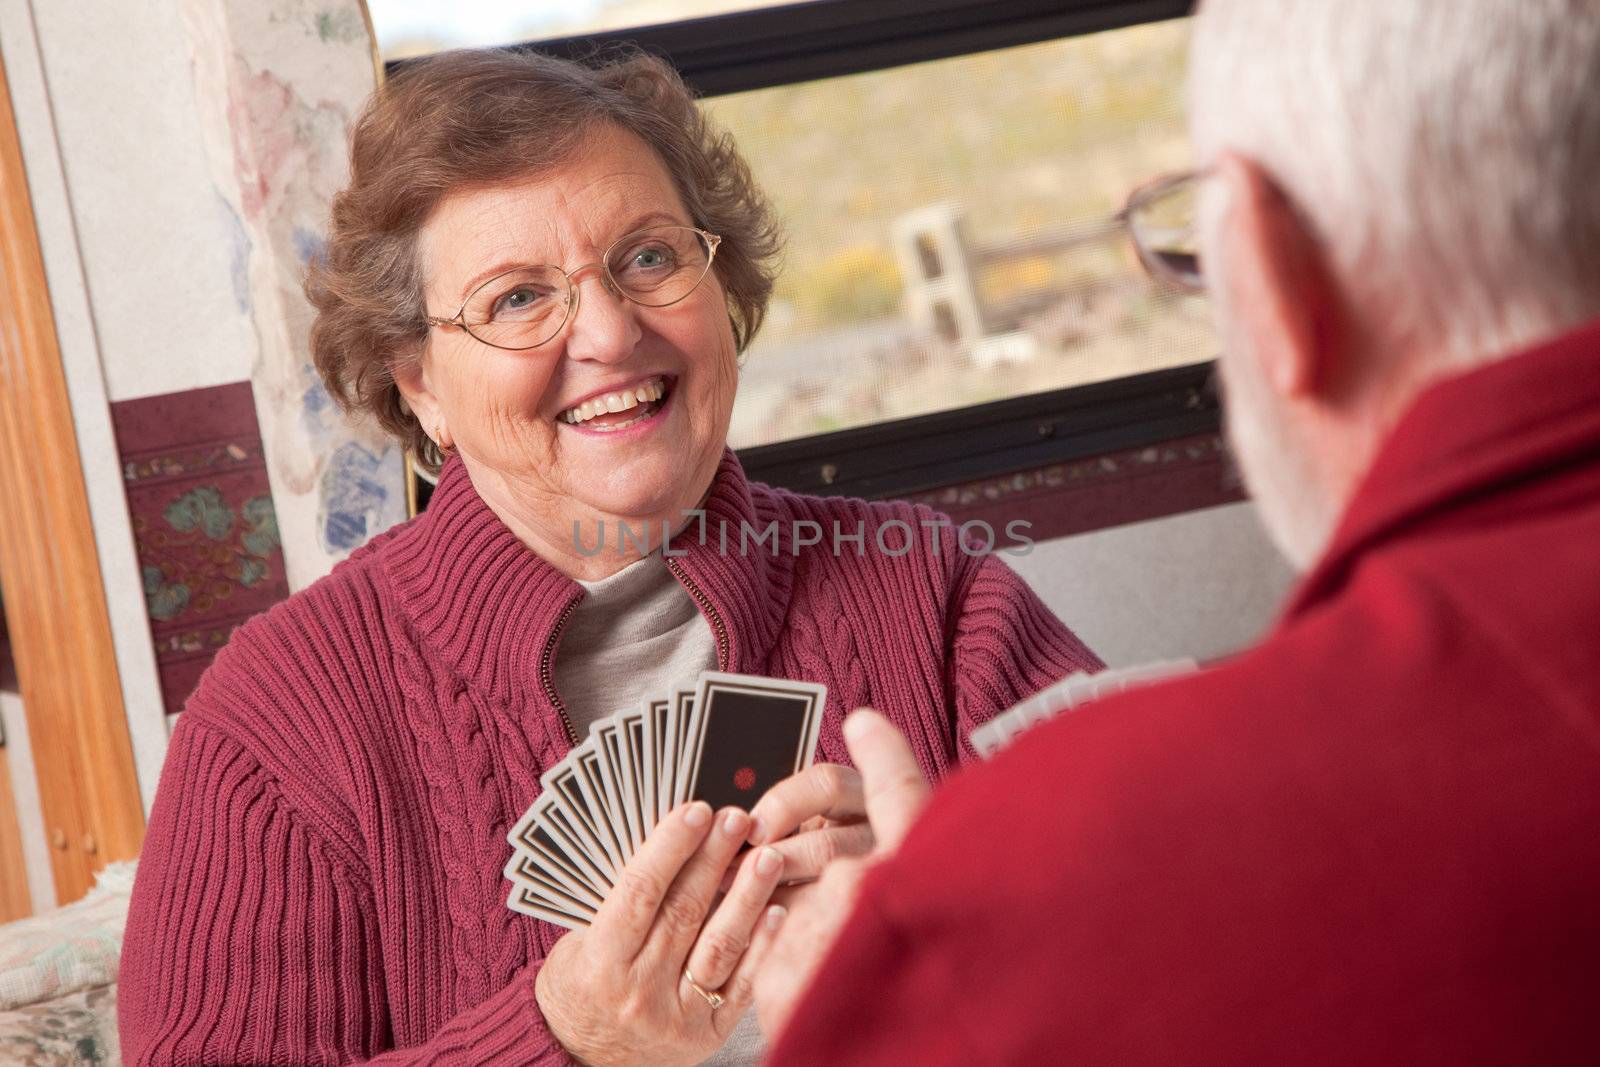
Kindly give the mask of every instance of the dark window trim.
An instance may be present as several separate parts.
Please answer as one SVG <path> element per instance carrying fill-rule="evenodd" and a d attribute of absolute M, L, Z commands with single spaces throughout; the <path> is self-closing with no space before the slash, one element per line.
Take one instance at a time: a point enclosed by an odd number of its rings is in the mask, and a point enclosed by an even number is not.
<path fill-rule="evenodd" d="M 1221 430 L 1221 419 L 1212 363 L 1200 363 L 1101 382 L 738 450 L 742 464 L 752 478 L 800 492 L 879 499 L 904 497 L 958 484 Z"/>
<path fill-rule="evenodd" d="M 709 96 L 858 73 L 1177 18 L 1190 14 L 1190 0 L 811 0 L 804 2 L 638 28 L 508 46 L 581 59 L 614 44 L 633 43 L 666 57 L 696 91 Z M 390 74 L 404 68 L 408 60 L 389 61 Z"/>

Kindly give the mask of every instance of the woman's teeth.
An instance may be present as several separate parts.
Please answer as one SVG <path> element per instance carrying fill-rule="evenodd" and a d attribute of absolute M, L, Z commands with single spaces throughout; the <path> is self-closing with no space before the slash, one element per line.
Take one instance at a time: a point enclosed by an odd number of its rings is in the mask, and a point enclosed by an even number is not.
<path fill-rule="evenodd" d="M 612 414 L 627 411 L 638 406 L 661 400 L 665 396 L 666 386 L 664 379 L 655 378 L 637 387 L 595 397 L 561 413 L 558 417 L 561 421 L 576 425 L 586 423 L 604 414 Z M 597 426 L 593 429 L 616 429 L 639 420 L 634 419 L 617 425 Z"/>

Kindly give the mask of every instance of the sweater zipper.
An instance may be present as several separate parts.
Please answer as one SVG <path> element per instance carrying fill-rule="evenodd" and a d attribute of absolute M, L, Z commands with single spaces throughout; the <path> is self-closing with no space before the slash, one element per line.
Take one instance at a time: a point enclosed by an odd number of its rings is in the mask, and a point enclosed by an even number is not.
<path fill-rule="evenodd" d="M 716 637 L 718 671 L 725 671 L 729 670 L 728 636 L 726 627 L 715 608 L 697 584 L 684 572 L 676 561 L 670 559 L 665 561 L 668 568 L 686 589 L 711 623 Z"/>
<path fill-rule="evenodd" d="M 564 705 L 553 684 L 552 660 L 554 651 L 565 626 L 577 607 L 581 598 L 574 598 L 559 616 L 546 644 L 540 666 L 540 679 L 547 697 L 557 711 L 566 733 L 570 746 L 576 747 L 577 743 L 576 731 Z"/>

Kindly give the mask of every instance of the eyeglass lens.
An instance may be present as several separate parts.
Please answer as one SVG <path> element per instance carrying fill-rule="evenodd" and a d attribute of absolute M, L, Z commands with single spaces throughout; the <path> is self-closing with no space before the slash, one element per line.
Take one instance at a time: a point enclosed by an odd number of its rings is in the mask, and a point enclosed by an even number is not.
<path fill-rule="evenodd" d="M 1199 254 L 1197 218 L 1198 203 L 1197 182 L 1191 179 L 1153 190 L 1148 194 L 1136 198 L 1128 213 L 1129 226 L 1142 258 L 1152 273 L 1165 282 L 1187 291 L 1202 291 L 1206 286 Z"/>
<path fill-rule="evenodd" d="M 490 345 L 510 349 L 532 348 L 551 339 L 562 329 L 575 296 L 571 280 L 562 270 L 549 265 L 529 265 L 498 275 L 473 292 L 463 309 L 463 323 L 471 334 Z M 683 299 L 696 288 L 708 271 L 712 249 L 704 235 L 689 226 L 655 226 L 626 235 L 610 246 L 603 266 L 613 291 L 644 307 L 665 307 Z"/>

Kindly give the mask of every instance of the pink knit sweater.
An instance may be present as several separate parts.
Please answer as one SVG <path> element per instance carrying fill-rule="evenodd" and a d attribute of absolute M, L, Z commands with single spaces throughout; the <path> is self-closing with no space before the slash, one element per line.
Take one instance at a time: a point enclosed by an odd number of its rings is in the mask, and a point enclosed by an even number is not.
<path fill-rule="evenodd" d="M 550 672 L 562 628 L 582 589 L 524 547 L 477 496 L 462 464 L 451 462 L 424 516 L 377 538 L 322 581 L 241 627 L 204 678 L 176 728 L 152 815 L 129 916 L 119 992 L 123 1052 L 129 1063 L 340 1063 L 371 1058 L 477 1063 L 566 1063 L 537 1006 L 532 975 L 562 931 L 505 908 L 506 829 L 537 795 L 539 778 L 574 742 Z M 920 525 L 933 514 L 904 505 L 796 496 L 748 481 L 729 452 L 705 505 L 709 535 L 670 563 L 716 630 L 722 669 L 820 681 L 830 689 L 818 759 L 846 762 L 839 721 L 855 705 L 877 706 L 908 733 L 930 779 L 967 757 L 969 728 L 1062 674 L 1098 663 L 999 559 L 958 552 L 952 530 Z M 796 519 L 867 530 L 865 552 L 824 544 L 795 553 L 787 532 Z M 893 518 L 917 531 L 917 550 L 895 558 L 875 551 L 872 530 Z M 761 528 L 776 519 L 783 541 L 737 552 L 740 520 Z M 717 550 L 723 523 L 730 530 L 728 554 Z M 885 539 L 899 548 L 900 526 Z"/>

